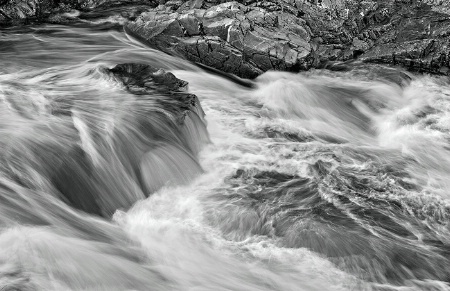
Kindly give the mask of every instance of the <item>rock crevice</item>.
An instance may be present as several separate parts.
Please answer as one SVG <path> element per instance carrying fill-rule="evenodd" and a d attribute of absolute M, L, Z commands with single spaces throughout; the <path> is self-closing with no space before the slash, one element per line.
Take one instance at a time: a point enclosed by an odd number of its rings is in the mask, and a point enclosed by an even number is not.
<path fill-rule="evenodd" d="M 450 57 L 448 36 L 450 29 L 450 15 L 444 4 L 432 4 L 417 0 L 376 1 L 366 0 L 334 0 L 324 1 L 319 5 L 305 0 L 237 1 L 239 2 L 198 1 L 170 1 L 149 12 L 144 12 L 138 19 L 127 24 L 127 32 L 143 40 L 149 45 L 164 52 L 182 57 L 238 76 L 252 78 L 268 70 L 298 71 L 321 66 L 331 61 L 344 61 L 359 60 L 365 62 L 400 65 L 412 70 L 440 74 L 448 74 Z M 436 9 L 438 5 L 444 5 L 442 9 Z"/>
<path fill-rule="evenodd" d="M 131 35 L 158 50 L 241 77 L 253 78 L 268 70 L 296 71 L 324 67 L 330 62 L 342 62 L 357 61 L 401 66 L 410 70 L 445 75 L 450 74 L 450 4 L 445 1 L 413 0 L 272 0 L 266 1 L 244 0 L 228 2 L 221 0 L 174 0 L 168 1 L 119 0 L 0 0 L 0 26 L 20 20 L 37 20 L 53 22 L 64 22 L 64 18 L 53 15 L 72 9 L 83 11 L 79 17 L 93 17 L 102 13 L 107 5 L 141 5 L 135 12 L 123 11 L 129 20 L 124 29 Z"/>
<path fill-rule="evenodd" d="M 205 9 L 191 9 L 174 12 L 161 6 L 159 11 L 144 13 L 135 21 L 127 24 L 128 31 L 144 40 L 153 47 L 167 53 L 177 55 L 193 61 L 244 77 L 255 77 L 265 71 L 275 69 L 286 70 L 303 65 L 306 57 L 311 54 L 310 35 L 304 27 L 304 22 L 292 15 L 277 11 L 273 12 L 257 7 L 249 7 L 237 2 L 227 2 Z"/>

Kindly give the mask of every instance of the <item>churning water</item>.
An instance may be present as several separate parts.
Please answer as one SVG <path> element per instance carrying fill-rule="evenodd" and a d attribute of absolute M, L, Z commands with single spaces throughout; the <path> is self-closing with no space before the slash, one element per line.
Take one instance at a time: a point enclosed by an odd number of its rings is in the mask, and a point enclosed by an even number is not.
<path fill-rule="evenodd" d="M 242 86 L 223 77 L 204 72 L 190 63 L 141 46 L 119 30 L 93 29 L 87 23 L 69 27 L 53 25 L 2 30 L 0 42 L 0 290 L 277 290 L 450 290 L 450 89 L 448 80 L 437 77 L 408 75 L 395 69 L 361 66 L 349 72 L 313 71 L 296 74 L 269 71 L 254 81 L 252 88 Z M 164 69 L 189 82 L 189 92 L 196 94 L 201 103 L 181 112 L 180 103 L 157 91 L 138 95 L 129 92 L 107 70 L 121 63 L 138 63 Z"/>

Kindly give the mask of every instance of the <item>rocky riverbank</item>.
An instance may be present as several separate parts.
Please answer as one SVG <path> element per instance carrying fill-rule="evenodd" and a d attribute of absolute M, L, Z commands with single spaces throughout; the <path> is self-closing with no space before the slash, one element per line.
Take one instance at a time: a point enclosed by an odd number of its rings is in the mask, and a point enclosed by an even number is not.
<path fill-rule="evenodd" d="M 113 3 L 93 0 L 61 2 L 5 0 L 0 9 L 0 22 L 6 23 L 21 18 L 59 20 L 48 16 L 59 9 L 74 8 L 83 11 L 100 11 L 112 5 L 140 5 L 140 10 L 122 15 L 130 20 L 125 24 L 126 32 L 154 48 L 241 77 L 253 78 L 268 70 L 279 70 L 296 71 L 328 66 L 330 62 L 347 62 L 358 61 L 401 66 L 410 70 L 435 74 L 449 75 L 450 47 L 449 39 L 450 29 L 450 4 L 440 0 L 397 0 L 393 1 L 353 0 L 325 0 L 321 1 L 289 0 L 256 1 L 250 0 L 227 2 L 218 0 L 164 1 L 144 1 L 134 0 Z"/>

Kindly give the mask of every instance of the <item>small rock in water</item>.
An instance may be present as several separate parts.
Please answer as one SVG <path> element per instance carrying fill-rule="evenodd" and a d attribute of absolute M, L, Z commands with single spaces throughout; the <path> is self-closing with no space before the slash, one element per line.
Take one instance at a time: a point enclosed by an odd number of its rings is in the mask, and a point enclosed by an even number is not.
<path fill-rule="evenodd" d="M 153 68 L 149 65 L 128 63 L 129 64 L 120 64 L 109 70 L 112 74 L 122 82 L 128 89 L 134 93 L 136 92 L 137 88 L 141 88 L 150 89 L 158 91 L 165 91 L 169 92 L 174 91 L 185 91 L 188 85 L 188 82 L 178 79 L 171 72 L 166 72 L 162 69 Z"/>

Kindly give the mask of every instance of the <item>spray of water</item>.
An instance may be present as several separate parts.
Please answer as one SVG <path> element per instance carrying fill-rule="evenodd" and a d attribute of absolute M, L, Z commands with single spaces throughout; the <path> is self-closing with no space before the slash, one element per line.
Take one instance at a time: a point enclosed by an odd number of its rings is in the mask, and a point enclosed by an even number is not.
<path fill-rule="evenodd" d="M 447 80 L 399 73 L 387 79 L 382 67 L 363 67 L 357 72 L 338 73 L 318 70 L 300 74 L 269 72 L 248 83 L 202 71 L 189 63 L 145 48 L 118 31 L 95 31 L 84 24 L 76 27 L 50 26 L 29 29 L 5 31 L 0 82 L 0 289 L 15 290 L 448 290 L 450 281 L 449 174 L 450 91 Z M 111 69 L 121 63 L 138 63 L 164 69 L 189 82 L 188 92 L 198 95 L 189 104 L 151 85 L 133 87 Z"/>

